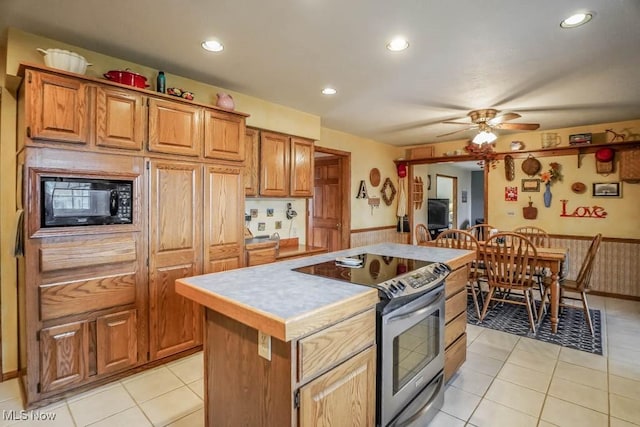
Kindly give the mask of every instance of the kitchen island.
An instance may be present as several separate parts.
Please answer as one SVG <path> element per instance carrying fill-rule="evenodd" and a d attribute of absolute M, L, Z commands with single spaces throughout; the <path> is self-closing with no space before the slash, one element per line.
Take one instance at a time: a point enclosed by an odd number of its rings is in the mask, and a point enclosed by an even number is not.
<path fill-rule="evenodd" d="M 330 420 L 350 419 L 349 425 L 373 426 L 375 417 L 376 340 L 375 307 L 379 300 L 377 289 L 296 272 L 291 269 L 331 260 L 337 257 L 372 253 L 395 257 L 444 262 L 456 271 L 463 271 L 466 284 L 466 265 L 475 258 L 474 252 L 396 244 L 379 244 L 225 272 L 180 279 L 175 282 L 177 292 L 205 306 L 206 314 L 204 339 L 206 422 L 208 426 L 226 425 L 273 426 L 304 426 L 328 424 Z M 466 336 L 463 331 L 456 343 L 463 342 Z M 454 272 L 451 276 L 462 277 Z"/>

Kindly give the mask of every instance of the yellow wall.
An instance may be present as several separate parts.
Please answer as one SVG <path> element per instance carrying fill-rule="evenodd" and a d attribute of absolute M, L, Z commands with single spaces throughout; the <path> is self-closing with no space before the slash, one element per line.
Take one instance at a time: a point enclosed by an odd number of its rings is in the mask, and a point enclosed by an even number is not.
<path fill-rule="evenodd" d="M 397 202 L 399 194 L 399 184 L 394 160 L 404 155 L 404 148 L 387 145 L 369 139 L 357 137 L 346 133 L 322 127 L 320 140 L 316 143 L 319 146 L 351 152 L 351 229 L 358 229 L 393 225 L 397 224 Z M 381 200 L 380 207 L 371 210 L 366 199 L 356 199 L 360 185 L 360 181 L 364 179 L 369 197 L 380 197 L 380 191 L 384 181 L 388 176 L 398 191 L 392 204 L 388 206 Z M 368 179 L 371 168 L 378 168 L 381 176 L 381 182 L 377 187 L 373 187 Z"/>
<path fill-rule="evenodd" d="M 488 180 L 488 223 L 502 230 L 510 230 L 521 225 L 536 225 L 553 234 L 591 236 L 600 232 L 606 237 L 640 239 L 640 222 L 637 215 L 640 197 L 640 184 L 621 183 L 622 198 L 592 197 L 592 184 L 603 182 L 618 182 L 619 161 L 616 159 L 614 174 L 602 175 L 596 173 L 594 154 L 580 155 L 581 167 L 578 168 L 578 155 L 570 155 L 539 158 L 543 171 L 549 169 L 550 162 L 559 162 L 562 166 L 563 181 L 554 183 L 551 187 L 552 201 L 550 208 L 545 208 L 543 202 L 544 184 L 539 192 L 521 192 L 521 180 L 525 178 L 540 178 L 527 176 L 521 169 L 523 160 L 515 159 L 515 180 L 506 181 L 503 161 L 498 162 L 496 169 L 490 169 Z M 596 124 L 587 126 L 507 135 L 500 137 L 495 143 L 497 152 L 510 152 L 510 141 L 523 141 L 527 150 L 541 149 L 541 133 L 549 132 L 558 133 L 561 147 L 568 147 L 569 134 L 592 132 L 595 141 L 605 142 L 612 139 L 610 135 L 606 140 L 605 130 L 610 129 L 626 135 L 629 140 L 640 140 L 640 119 L 622 122 Z M 606 219 L 562 217 L 562 199 L 568 200 L 568 214 L 580 206 L 601 206 L 608 212 Z M 462 149 L 467 143 L 466 139 L 434 144 L 434 155 L 437 157 L 449 152 Z M 536 220 L 524 220 L 521 208 L 527 206 L 530 195 L 534 207 L 538 207 L 538 216 Z M 518 202 L 508 202 L 504 200 L 505 186 L 518 186 Z M 588 187 L 584 194 L 575 194 L 570 190 L 573 182 L 582 182 Z"/>

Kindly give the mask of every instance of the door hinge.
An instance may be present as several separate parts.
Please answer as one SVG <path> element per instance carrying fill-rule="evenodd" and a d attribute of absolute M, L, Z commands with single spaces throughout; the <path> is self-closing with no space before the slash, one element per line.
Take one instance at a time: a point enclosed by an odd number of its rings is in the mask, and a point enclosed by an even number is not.
<path fill-rule="evenodd" d="M 28 76 L 27 80 L 29 84 L 30 83 L 32 82 L 32 73 L 30 72 L 29 71 Z"/>
<path fill-rule="evenodd" d="M 297 409 L 300 407 L 300 391 L 298 390 L 297 389 L 294 395 L 294 408 Z"/>
<path fill-rule="evenodd" d="M 147 256 L 146 261 L 146 267 L 149 267 L 149 259 Z"/>
<path fill-rule="evenodd" d="M 146 169 L 149 170 L 150 168 L 150 162 L 148 161 L 146 161 Z"/>
<path fill-rule="evenodd" d="M 27 126 L 26 131 L 26 136 L 29 138 L 31 138 L 31 127 L 29 126 Z"/>

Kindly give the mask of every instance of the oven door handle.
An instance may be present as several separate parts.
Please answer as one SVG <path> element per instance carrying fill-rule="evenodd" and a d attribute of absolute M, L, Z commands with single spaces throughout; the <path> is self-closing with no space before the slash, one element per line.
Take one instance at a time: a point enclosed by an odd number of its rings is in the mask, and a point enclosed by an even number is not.
<path fill-rule="evenodd" d="M 434 297 L 430 299 L 424 304 L 420 307 L 407 313 L 397 315 L 389 318 L 386 323 L 390 323 L 403 320 L 414 317 L 423 315 L 434 307 L 438 303 L 444 298 L 444 291 L 439 291 Z"/>

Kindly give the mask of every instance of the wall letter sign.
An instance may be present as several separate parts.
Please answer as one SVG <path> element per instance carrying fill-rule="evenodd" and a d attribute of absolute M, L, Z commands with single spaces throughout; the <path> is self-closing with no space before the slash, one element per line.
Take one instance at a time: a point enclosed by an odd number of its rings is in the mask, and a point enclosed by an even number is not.
<path fill-rule="evenodd" d="M 606 218 L 607 213 L 603 207 L 597 206 L 595 205 L 591 207 L 587 206 L 582 206 L 575 208 L 572 213 L 567 213 L 567 206 L 568 200 L 561 200 L 562 204 L 562 210 L 561 217 L 568 217 L 591 218 Z"/>

